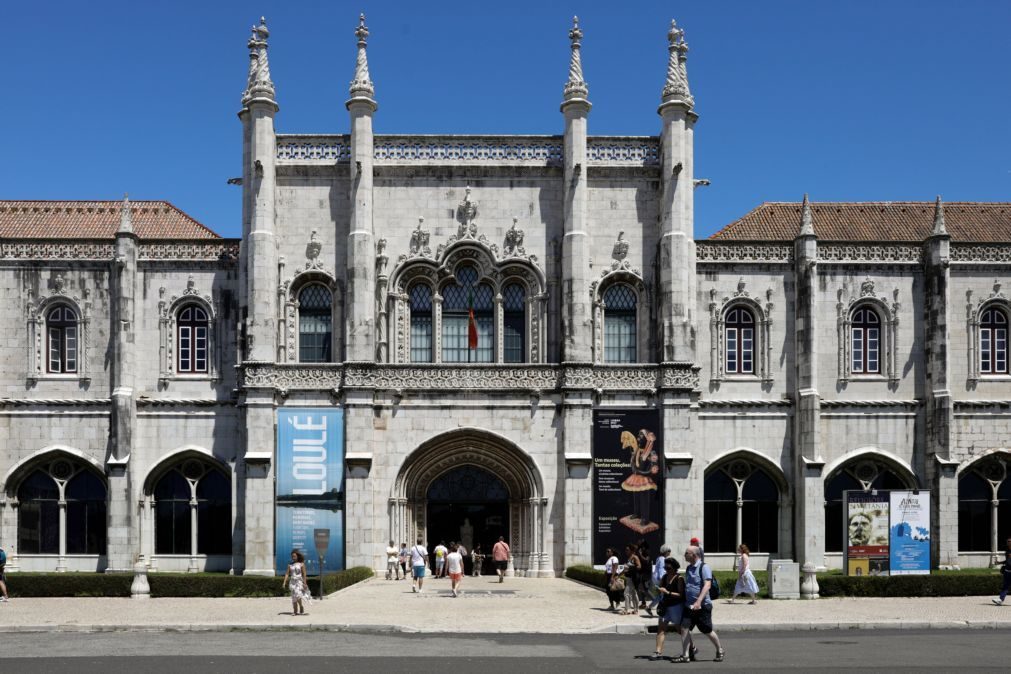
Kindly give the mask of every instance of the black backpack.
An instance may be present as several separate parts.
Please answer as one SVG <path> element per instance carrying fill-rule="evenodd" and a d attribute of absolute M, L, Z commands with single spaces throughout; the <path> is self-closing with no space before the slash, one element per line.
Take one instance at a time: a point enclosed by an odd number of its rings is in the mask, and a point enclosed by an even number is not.
<path fill-rule="evenodd" d="M 716 600 L 720 598 L 721 590 L 718 581 L 716 577 L 712 572 L 712 568 L 709 568 L 712 578 L 711 585 L 708 596 L 712 600 Z M 707 568 L 709 565 L 703 565 L 703 568 Z"/>

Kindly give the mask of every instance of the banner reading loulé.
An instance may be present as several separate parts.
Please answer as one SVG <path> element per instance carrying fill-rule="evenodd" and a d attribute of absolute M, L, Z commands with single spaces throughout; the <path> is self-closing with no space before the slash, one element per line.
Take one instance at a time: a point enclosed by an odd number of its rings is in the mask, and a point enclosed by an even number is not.
<path fill-rule="evenodd" d="M 664 467 L 659 412 L 655 410 L 599 410 L 594 412 L 592 444 L 593 452 L 593 563 L 602 565 L 606 560 L 605 549 L 614 547 L 624 562 L 623 549 L 626 544 L 644 540 L 649 543 L 651 555 L 656 553 L 663 542 L 664 524 L 663 496 L 664 486 Z"/>
<path fill-rule="evenodd" d="M 889 554 L 891 575 L 930 574 L 930 493 L 926 491 L 906 491 L 892 490 L 890 494 L 890 539 Z"/>
<path fill-rule="evenodd" d="M 344 569 L 344 448 L 343 411 L 338 408 L 285 408 L 278 411 L 277 435 L 276 522 L 275 557 L 278 572 L 283 573 L 289 563 L 292 549 L 300 549 L 306 556 L 307 570 L 310 576 L 319 573 L 319 562 L 314 543 L 314 529 L 329 529 L 329 543 L 326 551 L 325 568 L 328 572 Z"/>

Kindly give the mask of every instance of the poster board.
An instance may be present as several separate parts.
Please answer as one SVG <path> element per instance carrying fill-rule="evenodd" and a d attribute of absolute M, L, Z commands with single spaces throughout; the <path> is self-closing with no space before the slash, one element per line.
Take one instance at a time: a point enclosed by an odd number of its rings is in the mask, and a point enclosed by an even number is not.
<path fill-rule="evenodd" d="M 664 529 L 664 471 L 663 446 L 659 410 L 634 410 L 598 410 L 594 412 L 592 441 L 593 461 L 593 505 L 592 518 L 593 562 L 601 565 L 606 559 L 605 550 L 610 546 L 622 551 L 626 544 L 646 540 L 653 555 L 663 543 Z"/>
<path fill-rule="evenodd" d="M 282 574 L 290 562 L 290 552 L 299 548 L 306 556 L 307 574 L 319 574 L 319 557 L 315 554 L 314 529 L 329 529 L 330 533 L 325 560 L 325 571 L 343 570 L 345 563 L 344 534 L 344 444 L 343 410 L 339 408 L 283 408 L 278 411 L 275 513 L 275 548 L 276 570 Z"/>
<path fill-rule="evenodd" d="M 844 492 L 844 511 L 846 538 L 844 557 L 844 570 L 848 576 L 930 574 L 930 491 L 908 490 L 877 490 L 867 491 L 853 490 Z"/>
<path fill-rule="evenodd" d="M 889 551 L 891 575 L 930 574 L 930 492 L 892 490 L 890 494 L 890 530 Z"/>

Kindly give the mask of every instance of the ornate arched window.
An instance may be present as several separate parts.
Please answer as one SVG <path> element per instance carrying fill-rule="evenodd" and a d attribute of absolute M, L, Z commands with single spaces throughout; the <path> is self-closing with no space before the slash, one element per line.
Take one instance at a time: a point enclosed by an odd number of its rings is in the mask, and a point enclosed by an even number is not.
<path fill-rule="evenodd" d="M 165 472 L 156 482 L 153 489 L 155 516 L 155 553 L 171 555 L 230 554 L 232 529 L 231 488 L 228 477 L 215 467 L 196 459 L 189 459 Z"/>
<path fill-rule="evenodd" d="M 853 311 L 850 327 L 851 361 L 851 373 L 856 374 L 881 374 L 880 357 L 881 333 L 881 321 L 879 315 L 872 308 L 865 306 L 860 306 Z"/>
<path fill-rule="evenodd" d="M 634 363 L 637 359 L 637 295 L 634 289 L 623 283 L 617 283 L 607 288 L 603 296 L 604 322 L 604 363 Z"/>
<path fill-rule="evenodd" d="M 888 465 L 871 460 L 860 460 L 837 471 L 833 475 L 825 484 L 825 552 L 842 552 L 844 547 L 845 531 L 847 526 L 843 508 L 843 492 L 852 490 L 869 491 L 876 489 L 907 489 L 915 485 L 910 484 Z"/>
<path fill-rule="evenodd" d="M 433 362 L 433 328 L 432 295 L 430 287 L 423 283 L 417 283 L 409 290 L 410 312 L 410 362 L 425 363 Z"/>
<path fill-rule="evenodd" d="M 31 472 L 18 488 L 18 548 L 21 555 L 44 554 L 57 554 L 102 555 L 106 553 L 107 511 L 107 490 L 103 479 L 92 471 L 67 459 L 59 458 Z"/>
<path fill-rule="evenodd" d="M 177 360 L 176 365 L 176 372 L 182 374 L 203 374 L 209 371 L 210 350 L 209 335 L 209 318 L 207 313 L 201 306 L 194 304 L 185 305 L 179 310 L 176 321 Z"/>
<path fill-rule="evenodd" d="M 712 471 L 706 476 L 704 487 L 704 539 L 707 552 L 734 552 L 740 543 L 746 543 L 753 552 L 777 553 L 779 548 L 780 490 L 766 470 L 746 460 L 736 459 Z"/>
<path fill-rule="evenodd" d="M 503 290 L 503 360 L 507 363 L 521 363 L 526 361 L 525 337 L 526 331 L 526 293 L 523 285 L 512 283 L 505 286 Z"/>
<path fill-rule="evenodd" d="M 977 462 L 962 472 L 958 484 L 959 543 L 958 550 L 964 552 L 988 552 L 995 554 L 1004 547 L 1002 542 L 1011 535 L 1011 481 L 1008 477 L 1005 462 L 997 457 L 990 457 Z"/>
<path fill-rule="evenodd" d="M 47 372 L 54 374 L 63 374 L 76 373 L 78 369 L 78 317 L 76 312 L 67 305 L 57 305 L 46 314 L 47 344 Z"/>
<path fill-rule="evenodd" d="M 493 362 L 495 349 L 494 314 L 494 292 L 488 283 L 478 283 L 478 273 L 474 267 L 464 266 L 457 271 L 455 282 L 443 287 L 442 320 L 442 361 L 448 363 L 473 362 L 482 363 Z"/>
<path fill-rule="evenodd" d="M 1003 310 L 996 307 L 991 307 L 984 310 L 981 315 L 979 327 L 979 370 L 981 375 L 1008 374 L 1008 316 Z"/>
<path fill-rule="evenodd" d="M 298 306 L 299 362 L 308 363 L 319 363 L 332 362 L 333 325 L 332 316 L 332 294 L 327 288 L 317 283 L 311 283 L 302 288 L 298 295 Z"/>
<path fill-rule="evenodd" d="M 747 309 L 740 306 L 729 308 L 724 321 L 725 349 L 725 374 L 755 374 L 755 322 L 753 314 Z"/>

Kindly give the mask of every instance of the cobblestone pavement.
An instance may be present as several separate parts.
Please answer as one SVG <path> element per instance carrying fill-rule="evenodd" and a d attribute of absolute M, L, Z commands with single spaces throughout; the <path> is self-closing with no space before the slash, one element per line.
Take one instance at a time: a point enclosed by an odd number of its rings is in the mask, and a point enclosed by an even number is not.
<path fill-rule="evenodd" d="M 113 598 L 16 598 L 0 606 L 0 631 L 104 630 L 239 630 L 306 629 L 388 632 L 475 633 L 641 633 L 656 622 L 645 617 L 621 616 L 608 611 L 604 593 L 566 579 L 534 579 L 510 578 L 500 585 L 493 577 L 465 578 L 460 598 L 451 597 L 448 580 L 427 579 L 422 594 L 412 594 L 410 582 L 373 579 L 312 603 L 306 616 L 292 616 L 288 599 L 198 598 L 167 598 L 140 600 Z M 712 617 L 718 631 L 862 628 L 872 629 L 889 628 L 1011 628 L 1011 602 L 1002 607 L 994 606 L 988 596 L 947 598 L 859 598 L 804 600 L 761 600 L 757 605 L 717 603 Z M 16 588 L 16 575 L 7 577 Z"/>

